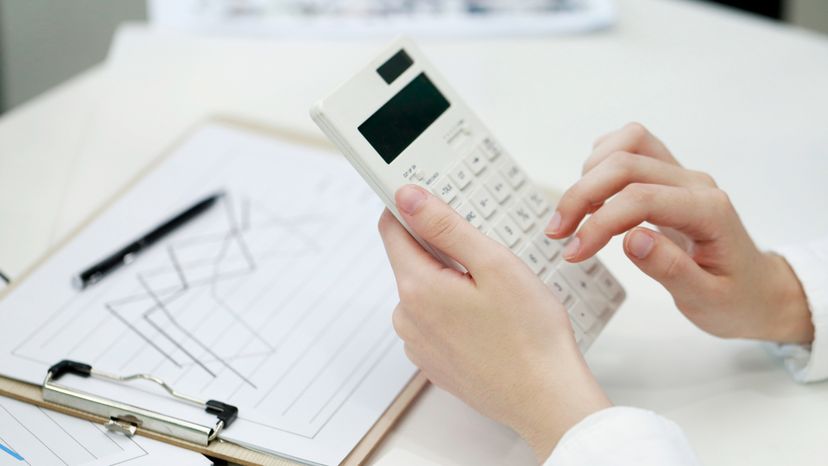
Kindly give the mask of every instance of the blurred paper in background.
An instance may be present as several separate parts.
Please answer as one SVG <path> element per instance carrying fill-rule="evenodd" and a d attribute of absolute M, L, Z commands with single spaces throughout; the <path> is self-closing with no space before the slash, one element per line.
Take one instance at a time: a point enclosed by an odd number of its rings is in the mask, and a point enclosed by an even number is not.
<path fill-rule="evenodd" d="M 388 37 L 404 34 L 420 37 L 440 37 L 523 36 L 578 33 L 609 27 L 615 20 L 614 0 L 320 0 L 148 0 L 149 21 L 155 26 L 213 35 L 239 35 L 290 38 L 303 37 L 365 38 Z"/>

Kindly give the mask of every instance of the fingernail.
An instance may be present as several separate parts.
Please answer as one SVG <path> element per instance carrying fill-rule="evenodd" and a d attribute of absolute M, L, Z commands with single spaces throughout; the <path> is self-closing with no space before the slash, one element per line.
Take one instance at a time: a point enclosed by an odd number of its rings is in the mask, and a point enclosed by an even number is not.
<path fill-rule="evenodd" d="M 647 257 L 653 248 L 654 242 L 654 237 L 639 230 L 635 230 L 630 235 L 627 245 L 629 252 L 638 259 L 643 259 Z"/>
<path fill-rule="evenodd" d="M 556 234 L 559 230 L 562 222 L 562 218 L 559 212 L 557 210 L 551 218 L 545 230 L 545 234 L 552 235 Z"/>
<path fill-rule="evenodd" d="M 568 260 L 574 258 L 578 253 L 580 248 L 581 242 L 578 237 L 574 237 L 567 245 L 564 250 L 563 254 L 564 258 Z"/>
<path fill-rule="evenodd" d="M 405 213 L 411 215 L 415 213 L 423 202 L 427 199 L 428 193 L 421 187 L 414 185 L 405 185 L 398 190 L 396 196 L 396 202 L 399 209 Z"/>

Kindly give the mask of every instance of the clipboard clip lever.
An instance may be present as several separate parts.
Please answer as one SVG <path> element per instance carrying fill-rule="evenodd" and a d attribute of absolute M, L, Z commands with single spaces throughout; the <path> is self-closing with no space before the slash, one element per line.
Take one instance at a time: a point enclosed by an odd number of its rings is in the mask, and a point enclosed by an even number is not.
<path fill-rule="evenodd" d="M 238 415 L 238 410 L 235 406 L 215 400 L 204 401 L 176 391 L 162 379 L 149 374 L 135 374 L 123 376 L 104 372 L 84 363 L 68 360 L 62 360 L 49 368 L 42 386 L 43 399 L 48 401 L 84 412 L 94 414 L 108 419 L 105 426 L 108 430 L 121 433 L 131 437 L 140 428 L 205 446 L 218 437 L 219 433 L 233 423 Z M 135 380 L 147 380 L 160 386 L 171 396 L 186 403 L 203 408 L 206 412 L 217 417 L 215 426 L 204 426 L 188 421 L 77 390 L 55 383 L 67 373 L 86 378 L 93 377 L 118 383 L 126 383 Z"/>

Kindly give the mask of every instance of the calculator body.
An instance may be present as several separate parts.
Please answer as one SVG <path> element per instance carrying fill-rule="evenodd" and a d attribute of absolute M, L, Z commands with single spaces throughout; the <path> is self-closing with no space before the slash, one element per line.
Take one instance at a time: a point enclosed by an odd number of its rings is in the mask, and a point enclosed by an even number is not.
<path fill-rule="evenodd" d="M 613 275 L 594 257 L 577 265 L 562 260 L 564 242 L 547 238 L 542 232 L 553 212 L 547 195 L 532 182 L 410 40 L 401 38 L 396 40 L 367 66 L 311 109 L 311 117 L 331 141 L 335 144 L 419 243 L 447 265 L 460 266 L 411 232 L 395 207 L 395 192 L 403 185 L 413 183 L 424 187 L 446 202 L 475 227 L 510 249 L 531 268 L 568 310 L 579 347 L 585 352 L 626 297 L 625 292 Z"/>

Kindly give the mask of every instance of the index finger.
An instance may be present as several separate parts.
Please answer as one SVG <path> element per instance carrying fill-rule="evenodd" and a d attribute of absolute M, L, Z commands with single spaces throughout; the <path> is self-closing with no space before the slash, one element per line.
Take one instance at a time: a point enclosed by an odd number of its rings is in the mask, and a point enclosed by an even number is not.
<path fill-rule="evenodd" d="M 622 128 L 603 136 L 596 141 L 593 151 L 584 164 L 582 174 L 586 173 L 591 170 L 605 159 L 615 152 L 628 152 L 657 159 L 677 166 L 681 166 L 663 143 L 639 123 L 629 123 Z"/>

